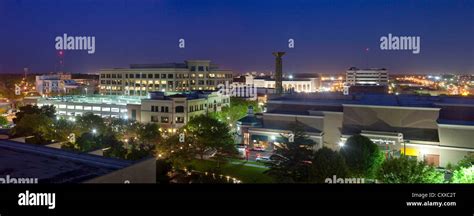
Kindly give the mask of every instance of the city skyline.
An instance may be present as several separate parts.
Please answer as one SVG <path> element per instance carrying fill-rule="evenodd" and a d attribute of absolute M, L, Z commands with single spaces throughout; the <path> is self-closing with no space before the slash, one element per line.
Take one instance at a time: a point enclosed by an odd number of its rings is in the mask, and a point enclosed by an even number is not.
<path fill-rule="evenodd" d="M 283 51 L 287 53 L 283 58 L 283 73 L 343 73 L 351 66 L 360 67 L 387 68 L 392 74 L 415 73 L 452 73 L 465 74 L 474 73 L 474 44 L 470 41 L 474 32 L 473 1 L 460 4 L 444 4 L 444 0 L 439 2 L 419 1 L 415 2 L 401 1 L 322 1 L 318 2 L 298 1 L 257 1 L 205 1 L 200 3 L 163 1 L 116 1 L 112 2 L 86 1 L 74 1 L 66 2 L 56 1 L 40 2 L 24 0 L 20 1 L 8 1 L 0 3 L 0 25 L 4 26 L 0 31 L 3 39 L 0 43 L 0 73 L 23 73 L 23 68 L 29 68 L 30 73 L 44 73 L 58 71 L 59 57 L 55 45 L 55 38 L 64 34 L 75 36 L 94 36 L 97 49 L 93 55 L 83 51 L 64 51 L 64 71 L 75 73 L 95 73 L 104 68 L 126 67 L 135 63 L 149 63 L 182 62 L 188 59 L 209 59 L 223 68 L 233 70 L 236 74 L 253 71 L 266 72 L 274 70 L 272 51 Z M 421 50 L 419 54 L 404 50 L 380 50 L 380 38 L 390 34 L 401 36 L 415 36 L 421 38 Z M 177 46 L 180 38 L 185 39 L 186 48 L 182 49 Z M 295 39 L 295 49 L 288 48 L 288 39 Z"/>

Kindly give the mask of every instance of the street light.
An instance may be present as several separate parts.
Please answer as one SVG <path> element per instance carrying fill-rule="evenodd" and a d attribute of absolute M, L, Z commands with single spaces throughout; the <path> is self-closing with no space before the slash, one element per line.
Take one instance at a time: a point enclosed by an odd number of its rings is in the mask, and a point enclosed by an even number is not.
<path fill-rule="evenodd" d="M 92 129 L 92 133 L 95 134 L 97 133 L 97 131 L 94 127 L 94 129 Z"/>
<path fill-rule="evenodd" d="M 340 142 L 338 143 L 340 147 L 343 147 L 345 144 L 346 143 L 342 141 L 338 141 Z"/>

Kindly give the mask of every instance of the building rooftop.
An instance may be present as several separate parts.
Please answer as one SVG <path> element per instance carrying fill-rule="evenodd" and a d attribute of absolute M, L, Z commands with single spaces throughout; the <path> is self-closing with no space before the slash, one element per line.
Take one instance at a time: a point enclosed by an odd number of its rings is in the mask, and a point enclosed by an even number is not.
<path fill-rule="evenodd" d="M 429 96 L 407 95 L 372 94 L 350 95 L 346 96 L 331 94 L 320 94 L 317 93 L 313 94 L 298 94 L 286 95 L 274 97 L 269 100 L 269 103 L 277 103 L 285 102 L 291 104 L 320 105 L 338 105 L 342 106 L 343 104 L 356 105 L 390 106 L 411 107 L 421 107 L 434 108 L 442 106 L 440 105 L 449 106 L 474 106 L 474 98 L 462 97 L 438 96 Z"/>
<path fill-rule="evenodd" d="M 191 100 L 196 99 L 205 98 L 210 95 L 216 92 L 217 91 L 204 90 L 200 90 L 198 91 L 177 92 L 164 92 L 158 91 L 154 92 L 150 92 L 150 96 L 149 98 L 145 98 L 142 100 L 170 100 L 173 98 L 187 98 L 187 100 Z"/>
<path fill-rule="evenodd" d="M 159 68 L 187 68 L 187 65 L 184 63 L 161 63 L 159 64 L 131 64 L 130 67 L 132 69 L 142 69 Z"/>
<path fill-rule="evenodd" d="M 0 140 L 0 164 L 2 164 L 0 170 L 0 178 L 8 175 L 12 178 L 37 178 L 39 183 L 77 183 L 86 181 L 126 167 L 132 164 L 132 162 L 82 153 L 78 153 L 37 145 L 21 143 L 9 140 Z"/>

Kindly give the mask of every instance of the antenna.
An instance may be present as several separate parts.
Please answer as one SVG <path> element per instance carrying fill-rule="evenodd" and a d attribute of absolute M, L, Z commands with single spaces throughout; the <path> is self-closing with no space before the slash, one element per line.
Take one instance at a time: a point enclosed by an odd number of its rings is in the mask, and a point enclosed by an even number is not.
<path fill-rule="evenodd" d="M 63 50 L 59 50 L 57 54 L 58 54 L 59 64 L 58 68 L 58 72 L 63 72 L 64 70 L 64 52 Z"/>
<path fill-rule="evenodd" d="M 24 70 L 24 78 L 26 81 L 27 76 L 28 68 L 25 67 Z"/>
<path fill-rule="evenodd" d="M 365 48 L 366 63 L 366 68 L 369 69 L 369 48 Z"/>

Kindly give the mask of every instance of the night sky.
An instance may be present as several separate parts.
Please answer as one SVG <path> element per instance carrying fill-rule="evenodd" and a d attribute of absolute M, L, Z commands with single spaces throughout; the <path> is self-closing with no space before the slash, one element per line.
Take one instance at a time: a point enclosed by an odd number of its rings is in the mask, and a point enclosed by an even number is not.
<path fill-rule="evenodd" d="M 46 73 L 58 70 L 58 58 L 54 38 L 65 33 L 74 36 L 96 36 L 96 53 L 91 55 L 84 51 L 65 51 L 64 68 L 67 72 L 80 73 L 97 72 L 100 68 L 125 67 L 133 63 L 149 63 L 182 62 L 187 59 L 209 59 L 223 67 L 239 73 L 251 71 L 271 71 L 274 67 L 273 51 L 286 51 L 284 58 L 284 73 L 343 73 L 349 66 L 366 67 L 368 61 L 370 67 L 386 67 L 392 73 L 474 73 L 474 0 L 320 0 L 316 1 L 282 0 L 137 0 L 0 0 L 0 73 L 22 73 L 24 67 L 28 67 L 32 73 Z M 380 37 L 390 34 L 401 36 L 421 36 L 421 54 L 415 55 L 408 51 L 383 51 L 379 49 Z M 186 39 L 186 49 L 178 49 L 178 38 Z M 295 39 L 295 49 L 288 49 L 288 38 Z M 369 47 L 368 57 L 365 51 Z"/>

